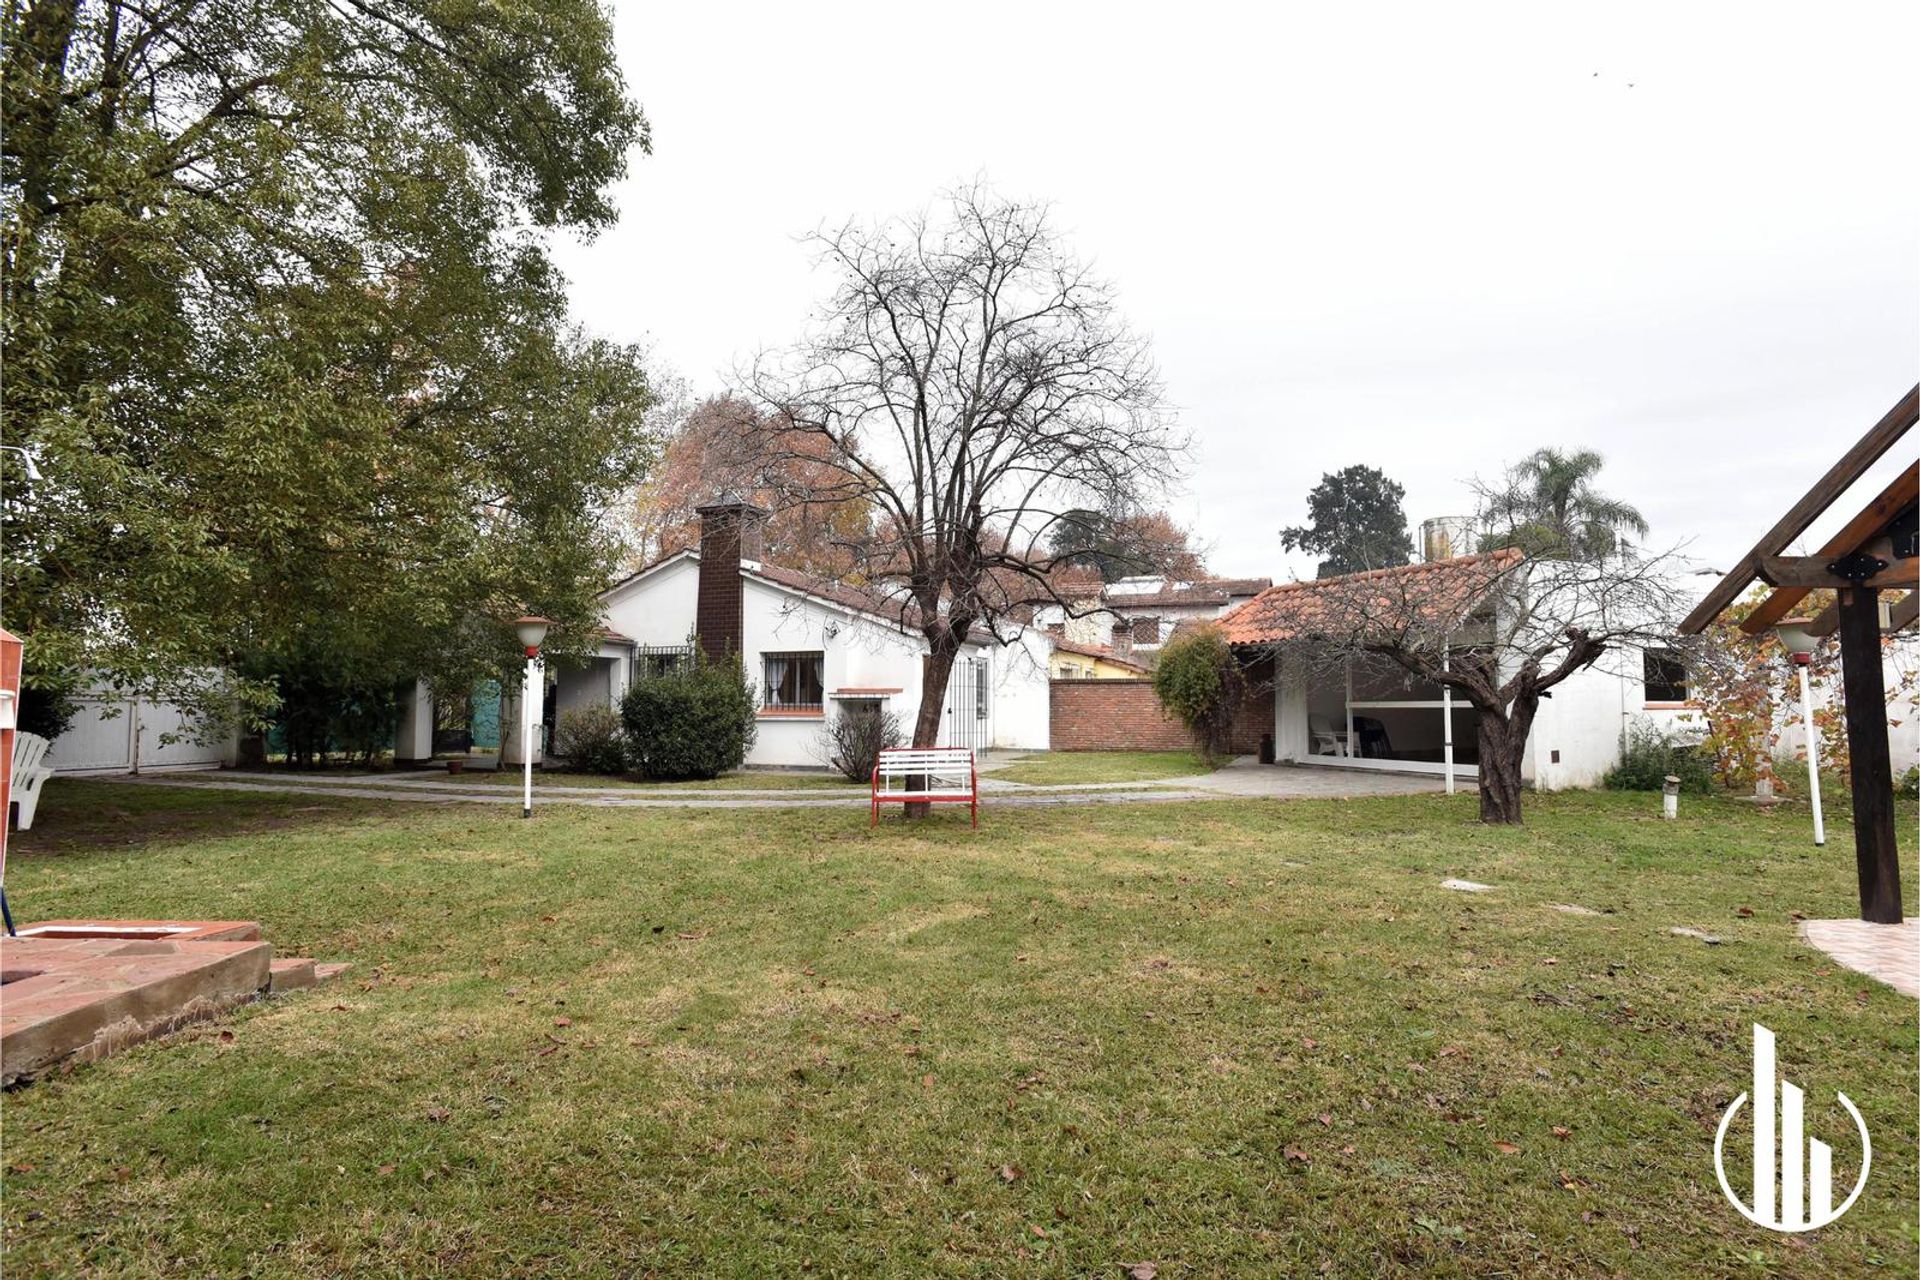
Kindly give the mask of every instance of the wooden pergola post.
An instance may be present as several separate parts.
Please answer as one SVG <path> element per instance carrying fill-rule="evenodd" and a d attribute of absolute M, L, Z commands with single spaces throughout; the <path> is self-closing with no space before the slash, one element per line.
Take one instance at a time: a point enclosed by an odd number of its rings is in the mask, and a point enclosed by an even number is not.
<path fill-rule="evenodd" d="M 1880 589 L 1900 589 L 1906 594 L 1892 609 L 1885 629 L 1893 632 L 1913 624 L 1920 611 L 1920 557 L 1916 557 L 1916 512 L 1920 510 L 1920 464 L 1907 465 L 1872 502 L 1810 556 L 1788 555 L 1785 550 L 1920 421 L 1920 386 L 1914 387 L 1856 442 L 1705 596 L 1678 629 L 1683 634 L 1700 634 L 1756 579 L 1773 589 L 1739 624 L 1748 635 L 1758 635 L 1776 626 L 1812 590 L 1833 589 L 1837 601 L 1807 628 L 1814 635 L 1838 629 L 1848 741 L 1861 919 L 1873 923 L 1900 924 L 1903 920 L 1893 813 L 1894 800 L 1879 607 Z"/>
<path fill-rule="evenodd" d="M 1878 590 L 1862 586 L 1838 589 L 1838 631 L 1842 662 L 1861 918 L 1869 922 L 1899 924 L 1903 919 L 1893 808 L 1893 792 L 1887 720 Z"/>

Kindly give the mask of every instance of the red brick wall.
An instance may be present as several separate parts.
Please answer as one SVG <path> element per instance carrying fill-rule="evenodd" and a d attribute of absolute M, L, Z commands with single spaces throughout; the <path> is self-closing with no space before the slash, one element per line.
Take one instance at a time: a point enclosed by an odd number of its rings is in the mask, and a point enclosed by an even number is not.
<path fill-rule="evenodd" d="M 1051 681 L 1050 718 L 1050 749 L 1061 751 L 1135 750 L 1140 751 L 1173 751 L 1189 748 L 1192 740 L 1182 725 L 1164 715 L 1149 679 L 1058 679 Z"/>
<path fill-rule="evenodd" d="M 1057 679 L 1050 682 L 1050 717 L 1051 749 L 1058 751 L 1132 750 L 1137 751 L 1176 751 L 1191 748 L 1192 739 L 1182 724 L 1164 714 L 1149 679 Z M 1248 693 L 1236 718 L 1230 748 L 1237 753 L 1255 754 L 1262 736 L 1273 731 L 1272 669 L 1270 660 L 1245 669 Z"/>

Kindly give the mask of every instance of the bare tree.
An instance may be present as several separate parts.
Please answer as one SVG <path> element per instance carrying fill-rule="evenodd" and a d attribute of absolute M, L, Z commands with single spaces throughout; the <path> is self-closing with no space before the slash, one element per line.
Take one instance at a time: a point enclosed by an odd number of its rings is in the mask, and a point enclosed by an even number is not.
<path fill-rule="evenodd" d="M 1316 583 L 1286 653 L 1327 670 L 1363 655 L 1380 655 L 1417 680 L 1450 688 L 1476 710 L 1480 817 L 1484 823 L 1519 824 L 1522 816 L 1522 766 L 1526 745 L 1541 700 L 1560 684 L 1607 655 L 1670 646 L 1685 600 L 1673 583 L 1681 564 L 1672 553 L 1650 556 L 1627 553 L 1581 561 L 1512 547 L 1475 556 L 1357 574 Z"/>
<path fill-rule="evenodd" d="M 810 503 L 866 502 L 875 514 L 852 572 L 893 597 L 929 644 L 913 745 L 935 745 L 951 667 L 968 634 L 1059 600 L 1051 583 L 1062 559 L 1051 551 L 1050 530 L 1068 513 L 1159 490 L 1177 474 L 1186 443 L 1172 422 L 1147 345 L 1118 315 L 1112 288 L 1061 246 L 1042 206 L 1000 199 L 976 184 L 948 194 L 937 211 L 814 234 L 809 241 L 840 280 L 811 334 L 793 348 L 761 357 L 745 378 L 746 390 L 761 408 L 765 455 L 807 464 L 773 472 L 807 476 Z"/>

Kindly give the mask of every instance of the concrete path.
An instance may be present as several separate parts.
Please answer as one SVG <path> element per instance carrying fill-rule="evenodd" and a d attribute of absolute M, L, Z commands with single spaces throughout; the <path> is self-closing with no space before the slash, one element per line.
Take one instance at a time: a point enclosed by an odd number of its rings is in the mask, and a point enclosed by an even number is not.
<path fill-rule="evenodd" d="M 981 779 L 983 802 L 998 806 L 1031 807 L 1073 804 L 1148 803 L 1225 798 L 1350 798 L 1440 791 L 1440 780 L 1428 777 L 1291 766 L 1261 766 L 1251 757 L 1240 757 L 1211 775 L 1137 782 L 1038 785 L 1020 784 L 986 776 Z M 226 770 L 101 779 L 146 785 L 423 803 L 521 804 L 521 789 L 498 782 L 462 781 L 436 773 L 348 775 L 304 775 Z M 864 788 L 715 788 L 552 785 L 535 778 L 535 803 L 557 803 L 616 808 L 691 808 L 736 809 L 868 807 L 870 800 Z"/>

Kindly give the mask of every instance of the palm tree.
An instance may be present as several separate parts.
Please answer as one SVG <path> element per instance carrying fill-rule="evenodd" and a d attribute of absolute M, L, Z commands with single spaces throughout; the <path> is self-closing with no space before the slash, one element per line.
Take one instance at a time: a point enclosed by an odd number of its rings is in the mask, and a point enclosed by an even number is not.
<path fill-rule="evenodd" d="M 1592 450 L 1562 451 L 1551 447 L 1538 450 L 1509 469 L 1503 487 L 1486 493 L 1486 518 L 1490 532 L 1482 541 L 1484 550 L 1516 545 L 1532 555 L 1581 560 L 1599 559 L 1625 546 L 1625 533 L 1645 538 L 1650 526 L 1636 507 L 1598 492 L 1593 481 L 1605 463 L 1601 454 Z"/>

